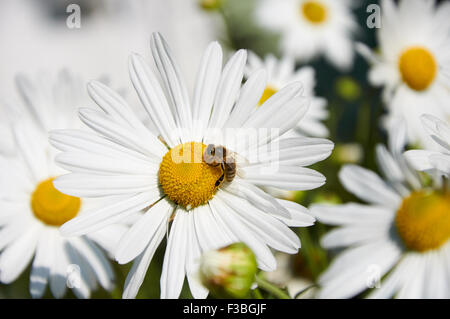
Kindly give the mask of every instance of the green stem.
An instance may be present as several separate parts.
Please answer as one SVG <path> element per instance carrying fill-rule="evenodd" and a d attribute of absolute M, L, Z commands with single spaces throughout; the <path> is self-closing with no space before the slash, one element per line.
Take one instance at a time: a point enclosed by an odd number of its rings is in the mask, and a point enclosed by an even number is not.
<path fill-rule="evenodd" d="M 257 288 L 253 290 L 253 294 L 256 299 L 264 299 L 259 289 Z"/>
<path fill-rule="evenodd" d="M 291 299 L 290 296 L 283 291 L 279 288 L 264 279 L 259 275 L 257 275 L 256 278 L 256 282 L 258 285 L 258 287 L 266 291 L 279 299 Z"/>

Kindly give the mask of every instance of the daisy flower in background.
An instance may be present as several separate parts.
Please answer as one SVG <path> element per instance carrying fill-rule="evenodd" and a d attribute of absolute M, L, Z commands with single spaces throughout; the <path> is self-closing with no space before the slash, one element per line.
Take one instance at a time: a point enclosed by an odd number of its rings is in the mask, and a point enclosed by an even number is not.
<path fill-rule="evenodd" d="M 353 1 L 349 0 L 262 0 L 257 8 L 256 19 L 263 27 L 281 32 L 281 48 L 284 53 L 295 57 L 301 61 L 308 61 L 322 54 L 331 63 L 340 69 L 347 70 L 353 65 L 354 51 L 352 37 L 358 28 L 352 12 Z"/>
<path fill-rule="evenodd" d="M 417 170 L 424 171 L 437 171 L 444 175 L 448 178 L 450 175 L 450 124 L 430 115 L 422 115 L 422 121 L 426 131 L 441 150 L 439 151 L 415 150 L 406 151 L 405 155 L 409 161 Z"/>
<path fill-rule="evenodd" d="M 377 158 L 380 169 L 385 177 L 384 180 L 373 172 L 355 165 L 347 165 L 341 170 L 339 177 L 345 188 L 369 204 L 350 203 L 336 206 L 328 205 L 315 205 L 311 207 L 311 212 L 320 222 L 339 227 L 332 230 L 321 239 L 322 246 L 329 249 L 344 248 L 319 279 L 319 283 L 322 287 L 319 293 L 320 298 L 347 298 L 355 296 L 370 288 L 374 288 L 368 296 L 372 298 L 450 298 L 449 266 L 450 246 L 450 193 L 443 187 L 440 179 L 430 177 L 432 183 L 424 183 L 418 173 L 409 167 L 402 154 L 406 139 L 406 128 L 397 122 L 398 129 L 391 134 L 389 144 L 389 151 L 382 145 L 377 145 Z"/>
<path fill-rule="evenodd" d="M 328 112 L 326 108 L 327 102 L 325 98 L 315 96 L 314 88 L 316 84 L 315 75 L 315 70 L 311 67 L 305 67 L 295 70 L 295 63 L 293 59 L 286 56 L 279 60 L 274 56 L 270 54 L 266 56 L 263 60 L 253 53 L 249 53 L 248 62 L 246 70 L 246 76 L 248 77 L 257 70 L 264 69 L 267 73 L 267 85 L 258 104 L 261 105 L 269 98 L 285 86 L 293 82 L 301 82 L 303 85 L 303 95 L 310 99 L 310 106 L 306 114 L 293 130 L 301 135 L 316 137 L 327 137 L 329 133 L 328 129 L 321 121 L 325 120 L 328 116 Z"/>
<path fill-rule="evenodd" d="M 373 85 L 384 86 L 384 98 L 389 112 L 387 120 L 388 126 L 391 119 L 401 117 L 406 121 L 410 142 L 418 143 L 427 148 L 430 144 L 430 140 L 427 134 L 422 128 L 420 116 L 426 112 L 448 122 L 450 118 L 450 29 L 450 3 L 444 2 L 437 7 L 434 1 L 412 0 L 401 0 L 397 7 L 392 0 L 385 0 L 381 2 L 382 26 L 377 32 L 379 51 L 373 52 L 363 44 L 358 44 L 358 51 L 365 56 L 372 66 L 369 72 L 369 80 Z"/>
<path fill-rule="evenodd" d="M 276 261 L 269 247 L 289 253 L 296 253 L 300 245 L 299 237 L 288 227 L 304 227 L 315 223 L 306 208 L 292 202 L 276 199 L 261 190 L 258 186 L 272 186 L 294 190 L 312 189 L 324 185 L 325 177 L 319 173 L 304 167 L 324 159 L 330 155 L 333 145 L 329 140 L 321 139 L 312 140 L 302 137 L 279 139 L 272 135 L 255 140 L 246 148 L 240 148 L 220 136 L 223 131 L 240 129 L 246 132 L 275 129 L 281 135 L 295 127 L 307 110 L 307 99 L 301 95 L 301 84 L 294 83 L 280 90 L 254 111 L 267 85 L 265 72 L 261 70 L 254 74 L 242 85 L 247 51 L 241 50 L 235 53 L 222 68 L 222 49 L 215 41 L 209 45 L 202 59 L 192 100 L 189 97 L 185 84 L 165 40 L 156 32 L 151 39 L 151 50 L 158 74 L 136 53 L 131 56 L 129 62 L 131 80 L 145 109 L 159 130 L 159 137 L 153 135 L 141 122 L 122 98 L 109 88 L 96 82 L 90 83 L 91 96 L 102 110 L 80 109 L 80 118 L 94 131 L 85 133 L 77 130 L 56 130 L 51 133 L 50 141 L 64 152 L 56 157 L 59 165 L 73 172 L 54 180 L 56 189 L 73 196 L 98 197 L 116 195 L 120 198 L 94 212 L 80 216 L 66 223 L 61 229 L 64 235 L 87 234 L 124 219 L 134 212 L 145 209 L 143 216 L 133 224 L 121 239 L 115 254 L 116 259 L 121 265 L 135 260 L 125 283 L 123 298 L 135 298 L 155 251 L 169 231 L 161 278 L 161 298 L 175 298 L 179 296 L 186 275 L 193 297 L 204 298 L 209 293 L 198 281 L 199 256 L 204 252 L 226 246 L 234 242 L 244 242 L 254 251 L 260 269 L 269 271 L 276 269 Z M 227 166 L 209 161 L 210 144 L 215 145 L 214 150 L 223 150 L 237 160 Z M 255 162 L 251 155 L 261 149 L 271 149 Z M 270 163 L 278 165 L 278 170 L 269 169 Z M 271 148 L 276 141 L 280 147 Z"/>
<path fill-rule="evenodd" d="M 0 158 L 1 193 L 0 202 L 2 209 L 0 213 L 0 282 L 7 284 L 13 282 L 24 270 L 32 259 L 29 290 L 33 298 L 42 297 L 48 284 L 54 297 L 59 298 L 63 297 L 69 285 L 78 298 L 88 298 L 92 290 L 96 289 L 99 283 L 104 289 L 111 291 L 114 283 L 114 272 L 101 246 L 111 252 L 117 244 L 117 237 L 124 233 L 127 227 L 120 225 L 113 225 L 98 232 L 81 237 L 63 238 L 59 232 L 59 226 L 76 216 L 82 215 L 93 206 L 93 201 L 65 195 L 56 190 L 53 185 L 53 179 L 65 172 L 53 163 L 55 153 L 47 138 L 47 129 L 62 127 L 76 127 L 75 119 L 76 102 L 82 100 L 81 82 L 65 70 L 59 74 L 54 87 L 45 81 L 35 82 L 21 75 L 17 81 L 19 90 L 24 99 L 27 109 L 20 120 L 11 124 L 18 156 Z"/>

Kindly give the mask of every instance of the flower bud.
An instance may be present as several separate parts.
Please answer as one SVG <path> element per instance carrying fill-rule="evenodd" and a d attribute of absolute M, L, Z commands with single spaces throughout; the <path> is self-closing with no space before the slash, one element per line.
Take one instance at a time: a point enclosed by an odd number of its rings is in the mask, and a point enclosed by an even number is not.
<path fill-rule="evenodd" d="M 257 269 L 257 264 L 255 255 L 244 243 L 235 243 L 220 249 L 207 252 L 202 256 L 200 268 L 200 277 L 203 285 L 209 289 L 212 295 L 221 298 L 242 298 L 246 297 L 251 287 L 254 282 Z"/>

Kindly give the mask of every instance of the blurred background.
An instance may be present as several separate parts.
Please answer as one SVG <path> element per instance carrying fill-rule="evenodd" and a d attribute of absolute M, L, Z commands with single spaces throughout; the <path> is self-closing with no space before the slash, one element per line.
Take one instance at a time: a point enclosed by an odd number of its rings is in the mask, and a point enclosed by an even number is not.
<path fill-rule="evenodd" d="M 130 99 L 136 99 L 128 77 L 127 60 L 130 52 L 136 52 L 148 58 L 150 34 L 155 31 L 161 32 L 170 45 L 191 88 L 196 74 L 196 69 L 206 45 L 213 40 L 218 40 L 229 54 L 240 48 L 250 49 L 261 56 L 271 53 L 280 56 L 278 49 L 279 34 L 266 30 L 253 19 L 253 12 L 259 0 L 223 0 L 220 10 L 208 5 L 210 1 L 188 0 L 77 0 L 1 0 L 0 8 L 0 100 L 15 101 L 14 77 L 19 72 L 30 74 L 68 68 L 86 80 L 102 78 L 107 79 L 117 88 L 121 88 Z M 330 132 L 329 139 L 335 142 L 336 146 L 332 156 L 314 167 L 328 178 L 326 185 L 313 191 L 292 193 L 289 197 L 305 206 L 315 202 L 344 202 L 355 199 L 343 189 L 337 179 L 337 173 L 343 163 L 356 163 L 375 170 L 374 144 L 386 141 L 378 120 L 384 111 L 378 90 L 369 85 L 367 81 L 368 65 L 364 59 L 356 54 L 353 67 L 347 72 L 340 71 L 320 57 L 309 63 L 316 71 L 316 95 L 327 98 L 330 115 L 325 123 Z M 326 227 L 317 222 L 316 226 L 298 229 L 303 246 L 298 254 L 291 256 L 279 254 L 279 268 L 275 273 L 267 274 L 267 278 L 293 293 L 309 287 L 300 297 L 308 297 L 313 293 L 315 280 L 328 265 L 335 252 L 322 250 L 318 241 L 326 231 Z M 155 255 L 137 298 L 159 298 L 159 281 L 165 243 Z M 353 9 L 359 27 L 355 40 L 363 42 L 371 47 L 375 47 L 375 29 L 366 28 L 367 4 L 378 2 L 374 0 L 362 0 Z M 28 298 L 29 269 L 12 285 L 0 285 L 0 298 Z M 93 293 L 93 298 L 120 298 L 124 281 L 130 265 L 121 266 L 114 264 L 117 275 L 117 287 L 112 294 L 99 290 Z M 81 9 L 81 27 L 72 29 L 67 26 L 67 5 L 77 3 Z M 184 289 L 181 298 L 190 298 L 189 289 Z"/>

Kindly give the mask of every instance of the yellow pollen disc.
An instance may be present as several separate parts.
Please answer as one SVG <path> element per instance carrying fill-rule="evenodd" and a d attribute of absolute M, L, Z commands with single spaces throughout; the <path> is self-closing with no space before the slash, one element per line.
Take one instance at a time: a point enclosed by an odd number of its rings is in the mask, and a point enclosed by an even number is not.
<path fill-rule="evenodd" d="M 306 19 L 310 22 L 314 24 L 320 24 L 324 22 L 326 20 L 327 16 L 327 9 L 323 4 L 318 1 L 307 1 L 302 4 L 302 5 L 301 9 L 302 13 Z"/>
<path fill-rule="evenodd" d="M 75 217 L 79 212 L 81 205 L 81 200 L 78 198 L 64 194 L 55 189 L 53 182 L 54 178 L 49 178 L 38 185 L 32 195 L 31 200 L 31 205 L 34 215 L 40 220 L 46 224 L 54 226 L 59 226 Z"/>
<path fill-rule="evenodd" d="M 396 215 L 395 224 L 399 234 L 407 248 L 421 252 L 438 248 L 450 238 L 450 194 L 444 195 L 432 192 L 419 191 L 413 193 L 408 197 L 404 199 L 402 204 Z"/>
<path fill-rule="evenodd" d="M 189 143 L 181 144 L 175 147 L 166 153 L 160 165 L 159 174 L 159 181 L 164 192 L 172 201 L 186 208 L 190 209 L 205 204 L 212 198 L 218 187 L 216 183 L 223 174 L 221 166 L 212 166 L 203 161 L 203 154 L 207 146 L 204 143 L 190 142 Z"/>
<path fill-rule="evenodd" d="M 278 91 L 277 89 L 270 85 L 267 85 L 267 86 L 264 91 L 261 97 L 259 103 L 258 101 L 258 106 L 260 106 L 265 102 L 273 95 Z"/>
<path fill-rule="evenodd" d="M 420 47 L 411 47 L 403 52 L 399 59 L 399 68 L 403 81 L 412 89 L 418 91 L 426 90 L 434 80 L 437 72 L 437 65 L 433 55 L 427 49 Z"/>

